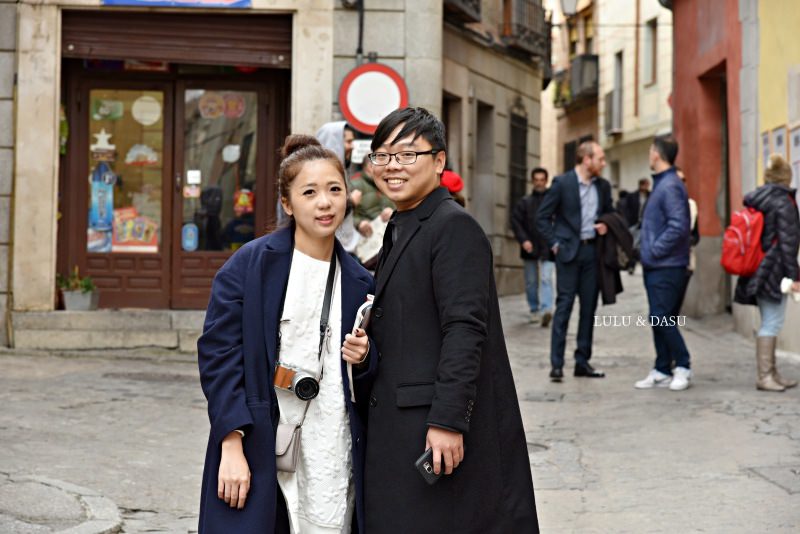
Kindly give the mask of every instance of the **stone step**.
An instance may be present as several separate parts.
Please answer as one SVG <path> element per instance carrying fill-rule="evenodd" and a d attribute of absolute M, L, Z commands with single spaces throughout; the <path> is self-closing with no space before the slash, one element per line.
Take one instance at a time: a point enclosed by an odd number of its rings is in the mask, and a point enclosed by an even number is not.
<path fill-rule="evenodd" d="M 198 331 L 202 330 L 205 312 L 192 310 L 97 310 L 95 311 L 74 311 L 12 312 L 12 327 L 16 330 L 136 330 L 191 330 Z"/>
<path fill-rule="evenodd" d="M 11 318 L 14 347 L 20 349 L 52 350 L 56 351 L 156 348 L 195 353 L 197 340 L 201 333 L 205 312 L 192 310 L 98 310 L 85 312 L 63 311 L 28 312 L 11 312 Z"/>

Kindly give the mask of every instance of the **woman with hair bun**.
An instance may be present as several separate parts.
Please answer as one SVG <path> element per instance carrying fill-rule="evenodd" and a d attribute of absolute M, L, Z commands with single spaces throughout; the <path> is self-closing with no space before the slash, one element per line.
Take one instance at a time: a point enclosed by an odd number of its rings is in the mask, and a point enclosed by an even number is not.
<path fill-rule="evenodd" d="M 337 533 L 363 532 L 363 480 L 365 431 L 356 407 L 365 406 L 368 385 L 378 362 L 364 330 L 353 324 L 359 308 L 374 289 L 373 277 L 346 253 L 333 234 L 344 218 L 347 194 L 344 170 L 337 156 L 309 135 L 289 135 L 282 148 L 278 180 L 280 202 L 290 218 L 288 226 L 243 245 L 216 273 L 198 351 L 201 384 L 209 405 L 210 432 L 202 485 L 199 533 Z"/>

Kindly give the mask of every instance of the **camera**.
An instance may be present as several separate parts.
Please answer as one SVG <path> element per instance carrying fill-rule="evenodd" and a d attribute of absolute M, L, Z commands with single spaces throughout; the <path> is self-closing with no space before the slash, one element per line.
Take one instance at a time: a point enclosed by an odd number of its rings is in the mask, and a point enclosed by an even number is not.
<path fill-rule="evenodd" d="M 317 396 L 319 392 L 319 380 L 306 371 L 287 367 L 279 363 L 276 366 L 274 383 L 275 387 L 294 392 L 299 399 L 305 401 L 311 400 Z"/>

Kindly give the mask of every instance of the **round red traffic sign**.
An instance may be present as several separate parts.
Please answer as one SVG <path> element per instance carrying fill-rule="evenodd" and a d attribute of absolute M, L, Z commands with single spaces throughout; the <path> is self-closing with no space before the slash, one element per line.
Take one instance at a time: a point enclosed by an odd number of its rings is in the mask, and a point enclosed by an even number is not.
<path fill-rule="evenodd" d="M 384 117 L 393 111 L 408 105 L 408 89 L 402 77 L 394 70 L 384 64 L 376 63 L 366 63 L 351 70 L 344 79 L 339 89 L 339 105 L 344 118 L 356 129 L 364 133 L 371 134 L 375 132 L 377 126 Z"/>

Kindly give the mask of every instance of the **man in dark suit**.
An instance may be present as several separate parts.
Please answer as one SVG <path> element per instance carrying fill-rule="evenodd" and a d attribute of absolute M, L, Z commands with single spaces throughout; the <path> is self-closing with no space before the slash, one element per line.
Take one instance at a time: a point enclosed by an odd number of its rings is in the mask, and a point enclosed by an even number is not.
<path fill-rule="evenodd" d="M 515 533 L 539 532 L 525 435 L 503 334 L 493 273 L 491 245 L 478 223 L 439 185 L 446 158 L 445 134 L 442 122 L 422 108 L 405 108 L 392 113 L 379 124 L 372 141 L 375 184 L 398 207 L 387 228 L 376 274 L 376 290 L 369 333 L 378 350 L 378 369 L 367 409 L 368 431 L 366 453 L 366 532 L 373 534 L 408 532 L 419 534 L 448 532 Z M 432 450 L 433 471 L 445 475 L 429 486 L 413 464 L 428 449 Z"/>
<path fill-rule="evenodd" d="M 602 147 L 594 141 L 586 141 L 577 148 L 575 169 L 556 177 L 537 211 L 537 226 L 556 257 L 557 299 L 551 337 L 551 379 L 556 382 L 562 381 L 567 329 L 575 298 L 579 297 L 580 309 L 574 376 L 578 377 L 601 378 L 605 376 L 603 372 L 593 368 L 589 362 L 591 357 L 594 316 L 598 300 L 597 265 L 595 241 L 597 235 L 604 235 L 608 230 L 605 224 L 595 222 L 599 216 L 613 211 L 610 182 L 599 176 L 605 166 L 605 156 Z"/>

